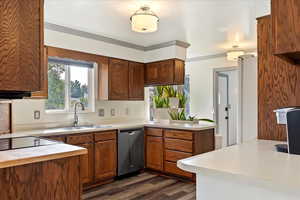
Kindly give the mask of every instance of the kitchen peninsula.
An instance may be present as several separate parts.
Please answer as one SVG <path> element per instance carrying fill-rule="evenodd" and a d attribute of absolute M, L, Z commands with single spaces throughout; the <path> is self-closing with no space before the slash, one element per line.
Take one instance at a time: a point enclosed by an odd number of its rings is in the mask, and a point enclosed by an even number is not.
<path fill-rule="evenodd" d="M 233 199 L 254 200 L 263 200 L 267 199 L 278 200 L 298 200 L 300 195 L 299 189 L 300 185 L 300 176 L 299 172 L 300 160 L 300 156 L 277 152 L 274 145 L 281 143 L 277 141 L 255 140 L 243 144 L 229 147 L 219 150 L 181 160 L 177 164 L 179 168 L 189 172 L 196 173 L 197 179 L 197 199 L 204 199 L 208 200 L 221 199 L 228 200 Z"/>
<path fill-rule="evenodd" d="M 33 137 L 27 137 L 11 138 L 8 133 L 0 139 L 1 146 L 0 157 L 0 175 L 1 199 L 5 200 L 26 199 L 70 199 L 79 200 L 81 196 L 80 167 L 80 156 L 86 154 L 87 150 L 83 148 L 46 140 Z M 29 146 L 32 145 L 32 147 L 24 148 L 25 146 Z M 37 145 L 37 144 L 45 143 L 41 145 Z"/>

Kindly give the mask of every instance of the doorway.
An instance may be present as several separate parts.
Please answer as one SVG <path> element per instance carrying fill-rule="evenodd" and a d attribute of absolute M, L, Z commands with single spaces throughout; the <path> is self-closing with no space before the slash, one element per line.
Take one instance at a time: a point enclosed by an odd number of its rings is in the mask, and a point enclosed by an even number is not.
<path fill-rule="evenodd" d="M 239 72 L 237 66 L 232 68 L 222 68 L 214 70 L 214 84 L 215 82 L 214 103 L 215 114 L 214 118 L 217 124 L 217 133 L 222 136 L 222 147 L 234 145 L 238 143 L 238 121 L 239 99 Z"/>

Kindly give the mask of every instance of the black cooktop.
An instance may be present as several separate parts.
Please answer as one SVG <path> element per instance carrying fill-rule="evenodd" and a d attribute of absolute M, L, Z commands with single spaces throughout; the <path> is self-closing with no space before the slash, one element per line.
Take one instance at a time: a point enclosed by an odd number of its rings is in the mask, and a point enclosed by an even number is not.
<path fill-rule="evenodd" d="M 58 142 L 49 140 L 36 137 L 28 136 L 29 137 L 24 137 L 6 138 L 0 139 L 0 151 L 17 149 L 34 147 L 50 145 L 60 143 Z"/>

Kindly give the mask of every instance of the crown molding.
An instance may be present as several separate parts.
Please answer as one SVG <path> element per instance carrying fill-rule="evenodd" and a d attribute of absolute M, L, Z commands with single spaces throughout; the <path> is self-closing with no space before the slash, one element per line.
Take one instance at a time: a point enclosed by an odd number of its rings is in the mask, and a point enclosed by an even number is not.
<path fill-rule="evenodd" d="M 184 48 L 188 48 L 191 44 L 182 41 L 176 40 L 153 45 L 147 47 L 145 46 L 138 45 L 120 40 L 115 39 L 96 34 L 91 33 L 67 27 L 47 22 L 45 22 L 45 29 L 73 35 L 86 38 L 95 40 L 107 43 L 125 47 L 142 51 L 150 51 L 154 50 L 171 46 L 179 46 Z"/>

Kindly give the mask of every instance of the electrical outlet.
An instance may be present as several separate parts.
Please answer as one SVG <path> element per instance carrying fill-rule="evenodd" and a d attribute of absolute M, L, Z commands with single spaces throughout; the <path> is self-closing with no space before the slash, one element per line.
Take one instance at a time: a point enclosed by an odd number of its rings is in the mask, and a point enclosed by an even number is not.
<path fill-rule="evenodd" d="M 129 108 L 126 108 L 125 111 L 125 115 L 127 115 L 127 117 L 130 113 L 130 112 Z"/>
<path fill-rule="evenodd" d="M 112 117 L 116 115 L 116 112 L 114 108 L 113 107 L 110 111 Z"/>
<path fill-rule="evenodd" d="M 105 116 L 105 110 L 102 108 L 98 110 L 98 116 L 103 117 Z"/>
<path fill-rule="evenodd" d="M 40 112 L 41 111 L 38 110 L 34 111 L 34 118 L 35 120 L 39 120 L 40 118 Z"/>

